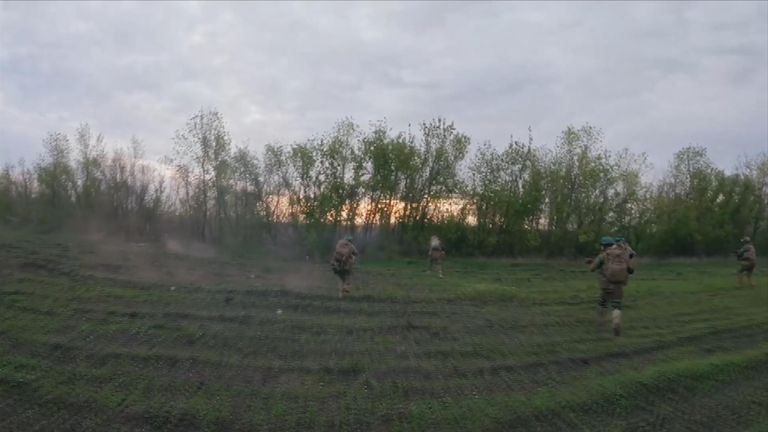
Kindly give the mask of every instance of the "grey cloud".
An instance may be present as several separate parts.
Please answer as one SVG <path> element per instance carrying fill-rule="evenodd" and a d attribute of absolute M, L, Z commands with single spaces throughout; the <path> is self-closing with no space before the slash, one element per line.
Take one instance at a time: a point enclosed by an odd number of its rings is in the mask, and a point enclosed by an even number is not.
<path fill-rule="evenodd" d="M 531 124 L 537 142 L 551 145 L 564 125 L 588 122 L 603 128 L 608 146 L 647 152 L 661 168 L 675 150 L 692 142 L 706 146 L 718 164 L 730 169 L 739 154 L 765 150 L 768 143 L 768 10 L 766 3 L 479 3 L 473 2 L 373 3 L 0 3 L 0 160 L 35 156 L 46 130 L 69 130 L 84 120 L 116 142 L 134 134 L 143 138 L 152 156 L 170 153 L 170 138 L 199 107 L 216 107 L 226 116 L 236 142 L 248 139 L 255 147 L 271 141 L 291 142 L 328 129 L 339 118 L 351 116 L 361 124 L 386 117 L 395 130 L 443 114 L 477 141 L 490 140 L 497 146 L 505 144 L 510 134 L 524 135 Z"/>

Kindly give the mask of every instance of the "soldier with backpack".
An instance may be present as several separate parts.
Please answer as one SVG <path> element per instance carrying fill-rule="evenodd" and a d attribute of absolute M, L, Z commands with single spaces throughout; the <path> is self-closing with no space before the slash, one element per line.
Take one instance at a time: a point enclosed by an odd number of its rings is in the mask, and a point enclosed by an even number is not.
<path fill-rule="evenodd" d="M 354 264 L 355 264 L 358 252 L 353 243 L 351 234 L 342 239 L 337 242 L 333 257 L 331 261 L 332 271 L 340 278 L 339 294 L 339 298 L 343 298 L 344 294 L 349 294 L 350 283 L 349 281 Z"/>
<path fill-rule="evenodd" d="M 738 284 L 742 286 L 744 277 L 745 275 L 750 286 L 754 287 L 752 280 L 752 275 L 756 266 L 756 251 L 754 247 L 751 243 L 751 239 L 748 237 L 744 237 L 740 240 L 743 246 L 736 252 L 737 258 L 741 264 L 738 274 Z"/>
<path fill-rule="evenodd" d="M 629 254 L 626 249 L 616 244 L 614 239 L 610 237 L 603 237 L 600 242 L 602 250 L 596 258 L 587 261 L 591 264 L 590 271 L 597 271 L 599 276 L 601 293 L 598 305 L 600 318 L 606 315 L 608 304 L 612 309 L 612 323 L 614 336 L 620 336 L 622 332 L 621 312 L 624 289 L 628 281 L 629 275 L 634 272 L 630 264 Z"/>
<path fill-rule="evenodd" d="M 436 267 L 440 278 L 443 278 L 442 264 L 445 257 L 445 252 L 442 243 L 439 238 L 435 235 L 433 235 L 430 240 L 429 261 L 429 269 L 431 273 Z"/>

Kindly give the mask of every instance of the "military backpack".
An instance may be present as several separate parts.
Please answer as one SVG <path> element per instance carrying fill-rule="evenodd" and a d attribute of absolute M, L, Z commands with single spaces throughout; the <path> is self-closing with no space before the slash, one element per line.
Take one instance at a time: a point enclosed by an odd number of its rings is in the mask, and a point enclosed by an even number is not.
<path fill-rule="evenodd" d="M 611 283 L 625 283 L 628 281 L 629 273 L 629 259 L 627 251 L 620 247 L 613 246 L 604 251 L 603 273 L 607 281 Z"/>

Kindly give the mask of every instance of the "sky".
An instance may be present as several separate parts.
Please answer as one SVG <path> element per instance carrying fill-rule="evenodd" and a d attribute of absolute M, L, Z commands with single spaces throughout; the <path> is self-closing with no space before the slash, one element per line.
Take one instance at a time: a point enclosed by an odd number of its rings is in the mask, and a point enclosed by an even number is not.
<path fill-rule="evenodd" d="M 217 109 L 224 116 L 235 144 L 260 149 L 267 143 L 290 144 L 330 130 L 337 121 L 348 116 L 365 128 L 371 122 L 385 119 L 396 132 L 440 116 L 454 122 L 476 145 L 488 140 L 496 147 L 507 145 L 510 135 L 526 139 L 530 125 L 536 145 L 553 146 L 564 127 L 589 123 L 603 130 L 606 147 L 647 153 L 656 169 L 665 168 L 676 150 L 691 144 L 705 146 L 717 166 L 732 170 L 739 157 L 768 150 L 768 2 L 599 2 L 569 3 L 474 2 L 341 2 L 283 3 L 103 2 L 0 2 L 0 162 L 36 159 L 47 131 L 73 133 L 83 121 L 105 136 L 108 145 L 126 144 L 133 134 L 143 141 L 149 159 L 171 154 L 173 134 L 199 109 Z"/>

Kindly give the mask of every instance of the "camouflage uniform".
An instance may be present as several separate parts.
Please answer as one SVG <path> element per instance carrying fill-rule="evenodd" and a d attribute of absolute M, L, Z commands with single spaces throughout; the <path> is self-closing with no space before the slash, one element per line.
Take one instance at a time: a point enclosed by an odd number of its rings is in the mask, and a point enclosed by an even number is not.
<path fill-rule="evenodd" d="M 612 283 L 608 281 L 603 271 L 604 259 L 604 254 L 602 251 L 592 262 L 590 270 L 594 272 L 597 271 L 599 284 L 601 291 L 600 297 L 598 303 L 598 307 L 606 309 L 610 301 L 611 308 L 620 310 L 622 308 L 623 292 L 627 282 L 621 283 Z M 614 248 L 619 247 L 614 245 Z"/>
<path fill-rule="evenodd" d="M 436 236 L 432 236 L 430 243 L 430 249 L 428 254 L 429 258 L 429 269 L 431 273 L 436 267 L 439 277 L 442 278 L 443 276 L 442 264 L 445 257 L 445 252 L 441 242 Z"/>
<path fill-rule="evenodd" d="M 756 251 L 749 238 L 746 237 L 742 239 L 743 246 L 737 252 L 737 259 L 742 263 L 738 272 L 738 281 L 740 285 L 743 283 L 743 279 L 745 274 L 750 286 L 754 286 L 751 278 L 756 266 Z"/>
<path fill-rule="evenodd" d="M 634 257 L 636 256 L 636 252 L 634 250 L 623 237 L 616 237 L 616 246 L 622 249 L 626 253 L 628 257 L 628 261 L 627 270 L 629 275 L 634 274 L 634 267 L 631 262 Z"/>
<path fill-rule="evenodd" d="M 351 285 L 349 281 L 358 254 L 357 250 L 348 237 L 337 242 L 333 258 L 331 261 L 331 265 L 333 272 L 340 278 L 339 297 L 342 298 L 345 293 L 350 293 L 349 287 Z"/>
<path fill-rule="evenodd" d="M 598 313 L 601 320 L 605 317 L 609 303 L 612 309 L 612 321 L 614 334 L 618 337 L 621 333 L 621 313 L 624 290 L 627 283 L 626 280 L 622 282 L 613 282 L 609 280 L 605 273 L 606 255 L 610 250 L 618 250 L 625 255 L 627 266 L 626 270 L 627 275 L 632 272 L 629 262 L 629 254 L 625 248 L 610 241 L 610 242 L 601 240 L 603 249 L 597 257 L 590 261 L 590 271 L 598 273 L 598 278 L 600 289 L 600 295 L 598 303 Z"/>

